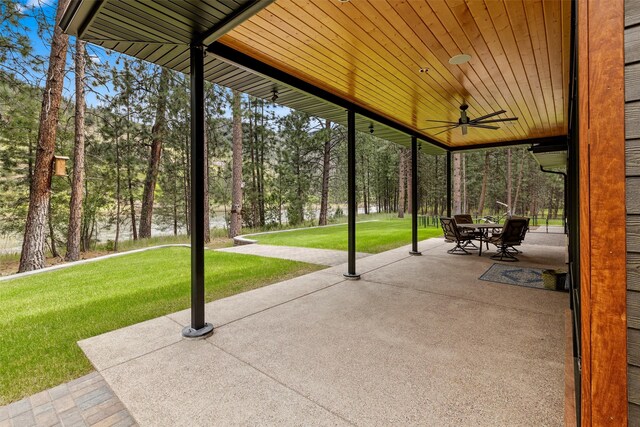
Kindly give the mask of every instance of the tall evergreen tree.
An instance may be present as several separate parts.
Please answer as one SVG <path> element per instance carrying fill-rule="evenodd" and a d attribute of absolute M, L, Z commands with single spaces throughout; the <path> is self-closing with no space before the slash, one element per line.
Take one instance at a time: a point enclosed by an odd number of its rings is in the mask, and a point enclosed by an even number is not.
<path fill-rule="evenodd" d="M 405 159 L 406 155 L 405 149 L 401 148 L 399 151 L 399 158 L 398 163 L 399 167 L 398 174 L 398 200 L 397 204 L 398 218 L 404 218 L 405 208 L 406 179 L 406 163 Z"/>
<path fill-rule="evenodd" d="M 456 152 L 452 157 L 452 173 L 453 177 L 452 184 L 452 214 L 462 214 L 462 169 L 461 154 Z"/>
<path fill-rule="evenodd" d="M 64 34 L 59 26 L 55 25 L 51 46 L 49 65 L 41 110 L 34 172 L 31 183 L 29 207 L 25 227 L 19 270 L 21 272 L 43 268 L 45 264 L 45 252 L 46 224 L 48 219 L 50 204 L 50 192 L 51 178 L 59 109 L 61 101 L 68 40 L 68 36 Z M 56 24 L 60 21 L 62 15 L 70 0 L 59 0 L 56 15 Z"/>
<path fill-rule="evenodd" d="M 147 238 L 151 237 L 152 222 L 155 192 L 162 152 L 162 146 L 166 131 L 166 108 L 170 75 L 170 71 L 166 68 L 161 68 L 157 97 L 155 100 L 156 108 L 155 122 L 152 128 L 152 139 L 143 193 L 140 219 L 139 238 Z"/>
<path fill-rule="evenodd" d="M 242 223 L 242 200 L 243 196 L 242 179 L 242 169 L 243 165 L 242 154 L 242 122 L 241 99 L 241 94 L 233 90 L 233 106 L 232 110 L 233 118 L 233 139 L 232 182 L 232 194 L 231 217 L 229 231 L 229 235 L 232 239 L 241 233 Z"/>
<path fill-rule="evenodd" d="M 67 251 L 65 257 L 66 261 L 74 261 L 79 259 L 80 249 L 82 210 L 84 192 L 85 170 L 85 95 L 85 71 L 86 63 L 85 42 L 77 38 L 76 44 L 75 65 L 75 85 L 76 89 L 75 94 L 76 105 L 75 112 L 75 139 L 73 161 L 73 171 L 71 191 L 71 200 L 69 210 L 69 223 L 67 235 Z"/>

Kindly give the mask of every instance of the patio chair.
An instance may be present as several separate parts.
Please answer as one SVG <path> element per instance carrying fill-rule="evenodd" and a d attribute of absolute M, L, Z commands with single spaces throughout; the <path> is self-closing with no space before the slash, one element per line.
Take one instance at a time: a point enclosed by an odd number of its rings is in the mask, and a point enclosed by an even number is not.
<path fill-rule="evenodd" d="M 521 243 L 524 239 L 526 234 L 529 230 L 530 218 L 528 217 L 519 217 L 513 216 L 510 218 L 515 219 L 525 219 L 526 221 L 526 227 L 523 228 L 521 238 Z M 523 252 L 519 250 L 514 247 L 507 248 L 511 253 L 518 254 L 522 253 Z M 491 236 L 494 237 L 498 237 L 502 234 L 502 229 L 499 233 L 495 233 Z"/>
<path fill-rule="evenodd" d="M 471 215 L 469 214 L 458 214 L 453 216 L 454 220 L 455 218 L 456 224 L 473 224 L 473 220 Z"/>
<path fill-rule="evenodd" d="M 465 255 L 469 255 L 471 254 L 466 248 L 472 241 L 475 237 L 473 233 L 469 233 L 461 232 L 456 223 L 455 219 L 446 217 L 441 217 L 440 222 L 444 233 L 445 241 L 456 243 L 455 247 L 447 251 L 449 254 Z"/>
<path fill-rule="evenodd" d="M 497 253 L 491 256 L 491 259 L 510 262 L 514 262 L 519 260 L 513 254 L 518 252 L 514 247 L 520 245 L 525 235 L 528 221 L 526 218 L 511 218 L 506 221 L 500 234 L 491 236 L 488 241 L 497 247 Z"/>
<path fill-rule="evenodd" d="M 473 224 L 474 222 L 470 214 L 458 214 L 453 217 L 457 225 L 458 224 Z M 475 239 L 479 239 L 483 233 L 480 231 L 473 231 L 467 230 L 466 233 L 473 234 Z M 476 249 L 478 248 L 472 241 L 468 241 L 463 247 L 471 246 Z"/>
<path fill-rule="evenodd" d="M 530 218 L 528 217 L 511 217 L 514 219 L 525 219 L 526 221 L 526 226 L 522 229 L 521 242 L 524 241 L 526 234 L 529 230 Z M 508 249 L 514 253 L 519 254 L 523 252 L 514 247 Z"/>

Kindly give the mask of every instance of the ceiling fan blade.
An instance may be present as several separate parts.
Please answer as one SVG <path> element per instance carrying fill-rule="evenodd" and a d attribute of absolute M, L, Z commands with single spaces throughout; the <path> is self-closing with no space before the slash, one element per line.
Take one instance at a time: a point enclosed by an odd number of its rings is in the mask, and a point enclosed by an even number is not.
<path fill-rule="evenodd" d="M 469 126 L 465 125 L 460 126 L 462 127 L 462 135 L 467 135 L 468 131 L 468 127 Z"/>
<path fill-rule="evenodd" d="M 491 129 L 494 130 L 500 129 L 499 127 L 495 126 L 490 126 L 479 124 L 470 124 L 468 125 L 477 128 Z"/>
<path fill-rule="evenodd" d="M 434 134 L 433 136 L 435 136 L 448 131 L 453 129 L 459 126 L 457 125 L 455 126 L 453 126 L 448 129 L 443 130 Z"/>
<path fill-rule="evenodd" d="M 479 122 L 477 121 L 472 122 L 474 123 L 494 123 L 507 121 L 511 121 L 518 120 L 518 117 L 511 117 L 509 118 L 498 119 L 488 120 L 484 120 Z"/>
<path fill-rule="evenodd" d="M 499 110 L 501 111 L 497 111 L 474 119 L 469 121 L 474 123 L 480 121 L 497 115 L 502 114 L 506 112 L 505 110 Z"/>
<path fill-rule="evenodd" d="M 458 124 L 458 122 L 456 121 L 450 121 L 432 120 L 424 120 L 427 122 L 445 123 L 452 124 Z"/>
<path fill-rule="evenodd" d="M 425 130 L 441 128 L 448 127 L 455 127 L 458 125 L 456 124 L 449 124 L 451 125 L 446 125 L 430 127 L 418 129 L 419 130 Z"/>

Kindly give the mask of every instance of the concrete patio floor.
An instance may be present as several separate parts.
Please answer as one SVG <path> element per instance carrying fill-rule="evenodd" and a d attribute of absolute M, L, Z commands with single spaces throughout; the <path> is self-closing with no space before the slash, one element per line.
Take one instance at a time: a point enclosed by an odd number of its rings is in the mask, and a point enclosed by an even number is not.
<path fill-rule="evenodd" d="M 445 253 L 451 246 L 440 239 L 421 241 L 422 257 L 409 257 L 407 246 L 358 260 L 362 281 L 343 281 L 344 266 L 338 266 L 207 304 L 207 320 L 217 326 L 214 334 L 206 340 L 193 341 L 182 339 L 179 331 L 189 322 L 189 311 L 169 315 L 79 342 L 81 347 L 140 426 L 248 425 L 379 425 L 480 426 L 517 425 L 550 426 L 563 424 L 564 374 L 564 311 L 568 306 L 568 294 L 477 280 L 494 262 L 486 255 L 455 256 Z M 518 266 L 563 267 L 566 249 L 539 238 L 524 247 Z"/>

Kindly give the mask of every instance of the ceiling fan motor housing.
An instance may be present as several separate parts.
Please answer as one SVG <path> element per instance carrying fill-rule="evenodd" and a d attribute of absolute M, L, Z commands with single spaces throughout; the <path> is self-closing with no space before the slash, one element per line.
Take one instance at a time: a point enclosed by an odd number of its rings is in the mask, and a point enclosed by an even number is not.
<path fill-rule="evenodd" d="M 426 128 L 424 129 L 443 128 L 447 128 L 435 134 L 436 135 L 460 127 L 463 135 L 467 135 L 469 127 L 496 130 L 500 127 L 493 125 L 495 123 L 519 120 L 517 117 L 510 117 L 498 119 L 491 118 L 507 112 L 504 110 L 494 111 L 494 112 L 478 117 L 472 120 L 468 116 L 466 112 L 468 105 L 463 103 L 460 107 L 460 118 L 458 118 L 457 122 L 453 121 L 429 120 L 428 121 L 440 123 L 445 123 L 445 125 L 441 125 L 430 128 Z"/>

